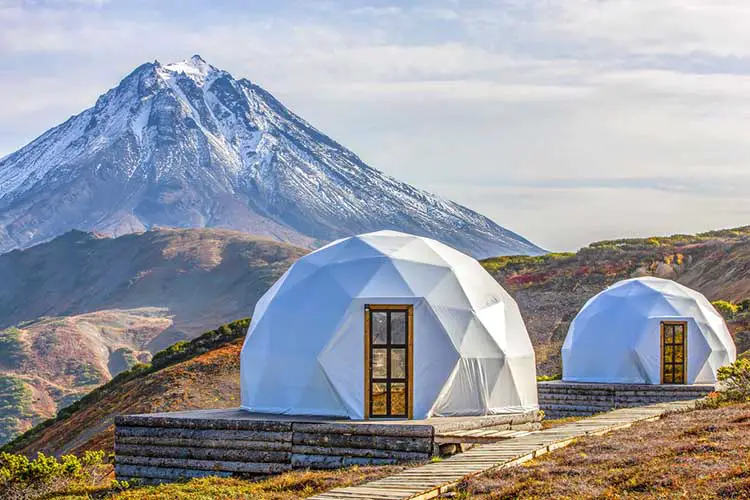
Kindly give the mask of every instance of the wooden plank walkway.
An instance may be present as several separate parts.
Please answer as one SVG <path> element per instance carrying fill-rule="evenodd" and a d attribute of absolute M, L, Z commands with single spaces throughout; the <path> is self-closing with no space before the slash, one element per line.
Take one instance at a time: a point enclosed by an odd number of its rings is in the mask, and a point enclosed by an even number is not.
<path fill-rule="evenodd" d="M 445 443 L 474 443 L 478 444 L 495 442 L 502 440 L 515 438 L 529 434 L 535 431 L 519 431 L 506 429 L 486 428 L 485 429 L 465 430 L 455 431 L 440 433 L 436 433 L 434 437 L 436 443 L 440 444 Z"/>
<path fill-rule="evenodd" d="M 357 486 L 336 489 L 314 496 L 309 500 L 427 500 L 452 490 L 464 479 L 494 470 L 517 465 L 572 443 L 575 439 L 588 435 L 600 435 L 641 422 L 657 420 L 667 414 L 695 409 L 696 400 L 661 403 L 642 407 L 619 409 L 566 424 L 489 444 L 485 444 L 444 460 L 405 470 L 398 474 Z"/>

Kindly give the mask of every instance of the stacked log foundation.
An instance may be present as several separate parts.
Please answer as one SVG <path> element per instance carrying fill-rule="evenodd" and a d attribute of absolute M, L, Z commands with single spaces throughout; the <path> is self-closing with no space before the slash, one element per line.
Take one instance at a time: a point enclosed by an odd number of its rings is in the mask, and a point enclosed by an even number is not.
<path fill-rule="evenodd" d="M 665 402 L 698 399 L 704 397 L 715 388 L 711 385 L 662 385 L 626 384 L 581 383 L 553 381 L 538 383 L 538 395 L 540 409 L 544 411 L 546 420 L 574 416 L 587 416 L 619 408 L 634 407 Z"/>
<path fill-rule="evenodd" d="M 287 416 L 250 416 L 237 410 L 205 410 L 205 411 L 123 416 L 115 418 L 115 471 L 118 479 L 154 483 L 206 476 L 254 476 L 276 474 L 295 469 L 329 469 L 358 465 L 386 465 L 409 462 L 425 462 L 441 451 L 435 437 L 437 433 L 463 429 L 496 428 L 535 430 L 541 426 L 539 413 L 534 411 L 521 414 L 478 417 L 450 417 L 408 422 L 378 422 L 296 420 Z"/>
<path fill-rule="evenodd" d="M 276 474 L 294 469 L 327 469 L 358 465 L 381 465 L 429 460 L 433 453 L 433 428 L 429 425 L 373 425 L 310 423 L 279 421 L 188 419 L 139 416 L 124 416 L 116 418 L 115 445 L 115 469 L 118 479 L 148 482 L 159 482 L 207 476 L 260 475 Z"/>

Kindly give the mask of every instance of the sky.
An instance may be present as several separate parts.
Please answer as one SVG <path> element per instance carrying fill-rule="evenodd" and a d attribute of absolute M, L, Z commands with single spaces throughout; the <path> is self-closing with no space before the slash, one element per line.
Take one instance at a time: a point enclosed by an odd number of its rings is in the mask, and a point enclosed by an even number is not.
<path fill-rule="evenodd" d="M 260 84 L 303 118 L 359 155 L 366 163 L 397 178 L 463 204 L 551 250 L 573 250 L 600 239 L 695 232 L 750 224 L 750 3 L 746 0 L 341 0 L 211 1 L 187 0 L 0 0 L 0 156 L 14 151 L 53 126 L 88 107 L 139 64 L 156 59 L 164 63 L 185 59 L 196 53 L 215 66 Z"/>

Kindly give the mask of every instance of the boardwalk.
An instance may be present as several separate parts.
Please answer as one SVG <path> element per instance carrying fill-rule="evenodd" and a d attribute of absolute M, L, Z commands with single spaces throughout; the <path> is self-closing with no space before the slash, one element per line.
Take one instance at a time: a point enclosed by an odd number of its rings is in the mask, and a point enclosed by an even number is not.
<path fill-rule="evenodd" d="M 489 444 L 485 444 L 444 460 L 406 470 L 398 474 L 358 486 L 335 489 L 310 498 L 313 500 L 384 500 L 431 499 L 455 488 L 457 484 L 466 478 L 497 469 L 519 464 L 569 444 L 577 438 L 588 435 L 599 435 L 630 426 L 638 422 L 657 420 L 666 414 L 693 409 L 696 401 L 678 401 L 641 407 L 616 410 L 574 422 Z"/>

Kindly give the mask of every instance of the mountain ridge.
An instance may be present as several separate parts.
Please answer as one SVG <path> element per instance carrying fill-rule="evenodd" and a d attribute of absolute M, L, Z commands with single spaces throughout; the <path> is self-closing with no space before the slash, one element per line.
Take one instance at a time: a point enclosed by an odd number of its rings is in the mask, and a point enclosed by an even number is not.
<path fill-rule="evenodd" d="M 541 254 L 544 250 L 472 210 L 403 183 L 365 164 L 358 156 L 289 110 L 266 90 L 246 79 L 236 79 L 229 73 L 212 66 L 196 55 L 185 61 L 163 65 L 157 61 L 140 65 L 116 86 L 98 98 L 96 104 L 41 135 L 26 146 L 0 160 L 0 252 L 45 241 L 70 229 L 104 232 L 115 236 L 156 227 L 216 227 L 234 229 L 311 249 L 333 239 L 380 229 L 394 229 L 434 238 L 477 257 L 511 254 Z"/>

